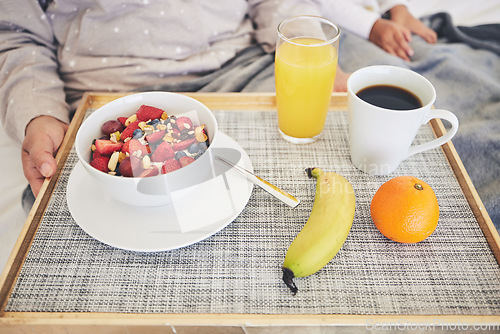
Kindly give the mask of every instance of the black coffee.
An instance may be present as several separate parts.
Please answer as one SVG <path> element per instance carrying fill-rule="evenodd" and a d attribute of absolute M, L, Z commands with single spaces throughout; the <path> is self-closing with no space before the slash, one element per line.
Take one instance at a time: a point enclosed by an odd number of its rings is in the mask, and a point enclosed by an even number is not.
<path fill-rule="evenodd" d="M 408 90 L 399 87 L 387 85 L 375 85 L 361 89 L 356 95 L 366 102 L 382 108 L 394 110 L 410 110 L 422 107 L 422 104 L 419 98 Z"/>

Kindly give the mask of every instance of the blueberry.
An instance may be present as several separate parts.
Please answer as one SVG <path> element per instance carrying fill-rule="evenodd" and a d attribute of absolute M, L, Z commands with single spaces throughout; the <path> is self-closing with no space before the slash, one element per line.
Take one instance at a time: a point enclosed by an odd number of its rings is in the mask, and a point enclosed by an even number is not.
<path fill-rule="evenodd" d="M 179 152 L 176 152 L 175 157 L 175 159 L 179 160 L 181 158 L 185 156 L 187 156 L 185 152 L 181 151 L 177 151 Z"/>
<path fill-rule="evenodd" d="M 155 127 L 160 123 L 160 120 L 158 119 L 154 119 L 152 120 L 146 124 L 151 125 Z"/>
<path fill-rule="evenodd" d="M 138 128 L 139 129 L 134 130 L 132 138 L 137 139 L 141 138 L 142 137 L 144 133 L 143 133 L 142 129 Z"/>
<path fill-rule="evenodd" d="M 198 147 L 198 152 L 201 153 L 205 152 L 206 151 L 208 146 L 207 143 L 208 142 L 202 142 L 197 145 Z"/>
<path fill-rule="evenodd" d="M 192 144 L 187 148 L 188 152 L 193 154 L 198 152 L 199 148 L 198 149 L 198 145 L 196 142 Z"/>

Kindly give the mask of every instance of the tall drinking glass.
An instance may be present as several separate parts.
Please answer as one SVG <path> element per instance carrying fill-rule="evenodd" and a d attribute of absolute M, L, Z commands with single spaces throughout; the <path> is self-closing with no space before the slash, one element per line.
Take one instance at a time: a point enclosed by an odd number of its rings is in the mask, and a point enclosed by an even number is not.
<path fill-rule="evenodd" d="M 316 141 L 320 136 L 323 130 L 333 89 L 337 66 L 340 31 L 339 27 L 325 18 L 314 16 L 298 16 L 289 18 L 280 23 L 278 27 L 278 37 L 275 60 L 276 99 L 277 106 L 279 129 L 281 135 L 285 140 L 297 144 L 304 144 Z"/>

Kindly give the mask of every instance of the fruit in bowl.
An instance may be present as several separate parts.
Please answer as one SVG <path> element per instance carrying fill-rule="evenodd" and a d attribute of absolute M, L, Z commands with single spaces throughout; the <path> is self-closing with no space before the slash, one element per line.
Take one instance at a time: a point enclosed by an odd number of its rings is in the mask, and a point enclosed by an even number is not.
<path fill-rule="evenodd" d="M 188 165 L 200 157 L 208 149 L 209 141 L 205 128 L 205 124 L 198 124 L 196 112 L 192 111 L 179 115 L 170 115 L 163 109 L 147 105 L 141 105 L 135 113 L 128 117 L 123 116 L 106 121 L 101 127 L 102 136 L 92 141 L 90 165 L 97 169 L 108 174 L 126 177 L 149 177 L 168 173 Z"/>
<path fill-rule="evenodd" d="M 156 206 L 168 204 L 173 198 L 172 193 L 179 191 L 183 192 L 212 177 L 213 163 L 211 151 L 218 138 L 218 125 L 213 113 L 204 105 L 195 99 L 181 94 L 164 92 L 146 92 L 124 96 L 104 105 L 87 117 L 78 130 L 75 141 L 75 149 L 79 159 L 85 170 L 96 182 L 99 187 L 111 197 L 127 204 L 139 206 Z"/>

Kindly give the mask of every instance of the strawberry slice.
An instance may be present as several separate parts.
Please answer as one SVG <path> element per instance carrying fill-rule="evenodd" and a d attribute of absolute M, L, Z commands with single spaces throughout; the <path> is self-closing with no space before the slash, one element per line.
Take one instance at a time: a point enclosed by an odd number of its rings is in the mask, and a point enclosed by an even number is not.
<path fill-rule="evenodd" d="M 161 109 L 154 107 L 146 105 L 142 105 L 137 111 L 136 113 L 138 121 L 145 121 L 162 118 L 161 117 L 164 111 Z"/>
<path fill-rule="evenodd" d="M 180 158 L 179 157 L 179 161 L 182 166 L 183 167 L 184 167 L 195 161 L 195 159 L 191 157 L 187 156 L 184 156 Z"/>
<path fill-rule="evenodd" d="M 133 136 L 133 132 L 140 127 L 139 126 L 140 121 L 138 120 L 129 124 L 121 134 L 121 140 L 124 140 Z"/>
<path fill-rule="evenodd" d="M 151 156 L 151 161 L 156 162 L 162 162 L 171 159 L 175 156 L 175 153 L 170 144 L 170 143 L 166 142 L 162 142 L 154 151 Z"/>
<path fill-rule="evenodd" d="M 95 159 L 102 156 L 104 156 L 99 153 L 100 152 L 95 151 L 93 152 L 92 153 L 92 159 Z"/>
<path fill-rule="evenodd" d="M 189 146 L 195 142 L 196 142 L 196 138 L 191 138 L 180 142 L 174 143 L 172 147 L 175 152 L 187 149 Z"/>
<path fill-rule="evenodd" d="M 163 137 L 165 133 L 165 130 L 160 130 L 160 131 L 152 133 L 152 134 L 146 136 L 145 138 L 148 143 L 154 143 L 160 141 Z"/>
<path fill-rule="evenodd" d="M 178 117 L 176 120 L 176 123 L 179 130 L 182 131 L 183 129 L 192 130 L 193 128 L 193 124 L 190 118 L 183 116 L 182 117 Z"/>
<path fill-rule="evenodd" d="M 101 171 L 106 173 L 109 171 L 108 166 L 108 165 L 110 158 L 107 156 L 99 156 L 95 158 L 90 162 L 90 164 L 91 166 Z"/>
<path fill-rule="evenodd" d="M 117 120 L 124 126 L 126 126 L 126 122 L 128 118 L 126 117 L 118 117 Z"/>
<path fill-rule="evenodd" d="M 176 170 L 181 168 L 182 166 L 180 162 L 175 159 L 168 159 L 170 160 L 166 160 L 162 166 L 162 174 L 165 174 Z"/>
<path fill-rule="evenodd" d="M 135 152 L 140 150 L 141 152 L 141 156 L 150 153 L 150 149 L 149 145 L 144 145 L 137 139 L 132 139 L 124 143 L 121 151 L 124 153 L 128 153 L 131 155 Z"/>
<path fill-rule="evenodd" d="M 100 155 L 109 156 L 116 151 L 120 151 L 122 149 L 123 143 L 124 142 L 114 142 L 110 140 L 104 139 L 97 139 L 95 142 L 96 150 Z"/>
<path fill-rule="evenodd" d="M 159 171 L 158 167 L 153 165 L 147 169 L 143 170 L 139 177 L 147 177 L 159 175 Z"/>

